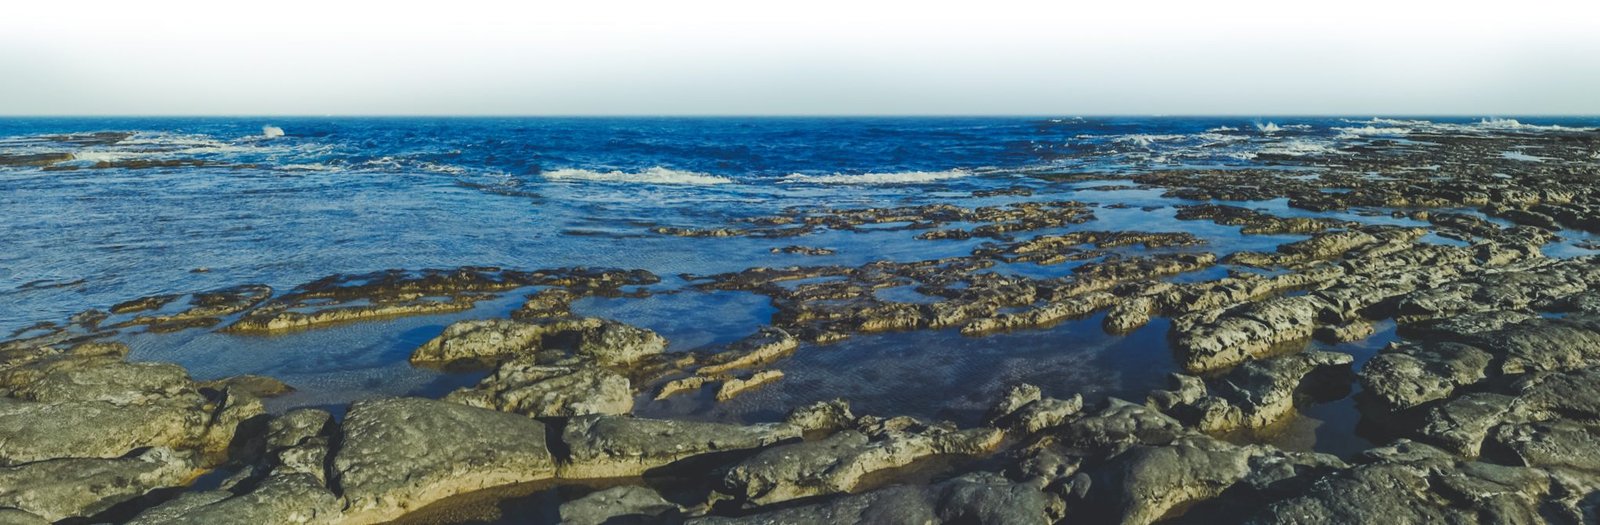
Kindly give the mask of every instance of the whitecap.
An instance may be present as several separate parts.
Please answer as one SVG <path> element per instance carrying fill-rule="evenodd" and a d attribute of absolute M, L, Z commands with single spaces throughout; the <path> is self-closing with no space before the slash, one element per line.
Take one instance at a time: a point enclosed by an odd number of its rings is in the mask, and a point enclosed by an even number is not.
<path fill-rule="evenodd" d="M 1130 143 L 1145 148 L 1149 148 L 1156 142 L 1174 141 L 1186 139 L 1188 137 L 1184 135 L 1170 134 L 1133 134 L 1115 138 L 1112 141 L 1122 143 Z"/>
<path fill-rule="evenodd" d="M 571 168 L 558 169 L 541 173 L 541 176 L 549 180 L 566 181 L 578 180 L 587 181 L 629 183 L 684 185 L 710 185 L 732 183 L 731 179 L 704 173 L 676 170 L 657 166 L 636 172 L 626 172 L 618 170 L 605 172 Z"/>
<path fill-rule="evenodd" d="M 1273 122 L 1259 123 L 1254 124 L 1260 132 L 1264 134 L 1273 134 L 1281 131 L 1282 128 Z"/>
<path fill-rule="evenodd" d="M 1379 127 L 1370 125 L 1359 127 L 1335 127 L 1334 130 L 1339 132 L 1338 138 L 1344 139 L 1364 137 L 1365 136 L 1389 136 L 1406 135 L 1412 132 L 1412 128 L 1406 127 Z"/>
<path fill-rule="evenodd" d="M 849 174 L 836 173 L 831 175 L 809 175 L 797 173 L 786 176 L 779 182 L 788 183 L 846 184 L 912 184 L 964 178 L 971 176 L 972 172 L 968 170 L 957 169 L 941 171 L 919 171 Z"/>
<path fill-rule="evenodd" d="M 1257 152 L 1263 154 L 1270 154 L 1296 156 L 1338 154 L 1344 153 L 1326 144 L 1297 139 L 1286 141 L 1263 147 Z"/>
<path fill-rule="evenodd" d="M 266 138 L 275 138 L 284 136 L 284 132 L 281 128 L 270 125 L 264 125 L 262 128 L 262 136 Z"/>
<path fill-rule="evenodd" d="M 1228 126 L 1220 126 L 1212 128 L 1205 130 L 1209 133 L 1238 132 L 1239 128 Z"/>
<path fill-rule="evenodd" d="M 1545 158 L 1527 154 L 1521 151 L 1505 151 L 1501 153 L 1501 157 L 1508 160 L 1513 160 L 1529 162 L 1544 162 Z"/>

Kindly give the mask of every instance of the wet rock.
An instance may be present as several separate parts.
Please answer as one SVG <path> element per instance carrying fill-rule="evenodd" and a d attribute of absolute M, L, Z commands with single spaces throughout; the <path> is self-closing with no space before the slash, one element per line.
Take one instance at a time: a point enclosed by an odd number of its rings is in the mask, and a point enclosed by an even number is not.
<path fill-rule="evenodd" d="M 718 378 L 701 376 L 691 376 L 669 381 L 662 385 L 654 399 L 659 401 L 677 394 L 698 390 L 711 383 L 715 382 Z"/>
<path fill-rule="evenodd" d="M 738 517 L 706 517 L 688 521 L 696 525 L 879 523 L 910 524 L 937 524 L 978 523 L 1001 525 L 1043 525 L 1060 515 L 1060 508 L 1051 498 L 1032 486 L 1014 483 L 993 474 L 980 472 L 965 475 L 931 486 L 897 485 L 863 493 L 832 498 L 822 502 Z"/>
<path fill-rule="evenodd" d="M 1422 344 L 1404 342 L 1388 346 L 1363 366 L 1360 379 L 1365 390 L 1392 408 L 1402 409 L 1450 396 L 1459 387 L 1483 380 L 1493 358 L 1488 352 L 1472 346 L 1448 342 Z"/>
<path fill-rule="evenodd" d="M 259 398 L 270 398 L 284 395 L 294 392 L 294 388 L 277 379 L 265 376 L 246 374 L 210 381 L 203 382 L 198 385 L 203 388 L 209 388 L 217 390 L 228 389 L 244 392 Z"/>
<path fill-rule="evenodd" d="M 1476 457 L 1480 454 L 1481 446 L 1491 430 L 1502 422 L 1512 410 L 1513 397 L 1494 393 L 1476 392 L 1454 398 L 1426 407 L 1422 412 L 1416 434 L 1418 439 L 1465 457 Z"/>
<path fill-rule="evenodd" d="M 632 410 L 634 402 L 629 380 L 616 372 L 593 366 L 545 366 L 536 364 L 535 360 L 525 358 L 504 363 L 472 389 L 457 390 L 446 397 L 448 401 L 479 407 L 523 414 L 533 417 L 566 417 L 591 414 L 625 414 Z"/>
<path fill-rule="evenodd" d="M 318 409 L 294 409 L 270 420 L 265 433 L 263 447 L 266 454 L 272 461 L 274 474 L 301 473 L 310 475 L 323 485 L 327 484 L 327 459 L 330 455 L 331 441 L 334 426 L 331 414 Z"/>
<path fill-rule="evenodd" d="M 141 497 L 155 490 L 183 485 L 197 473 L 198 465 L 194 455 L 166 448 L 158 447 L 128 458 L 68 458 L 48 460 L 9 467 L 0 467 L 0 507 L 16 508 L 52 522 L 70 518 L 94 516 L 118 504 Z"/>
<path fill-rule="evenodd" d="M 127 313 L 146 312 L 120 323 L 113 327 L 146 325 L 151 332 L 172 332 L 190 328 L 211 326 L 221 322 L 221 318 L 243 312 L 263 302 L 272 295 L 274 289 L 265 285 L 253 284 L 236 286 L 191 294 L 159 295 L 135 300 L 114 305 L 111 309 L 113 313 Z M 177 311 L 166 313 L 155 313 L 185 297 L 189 299 Z"/>
<path fill-rule="evenodd" d="M 575 352 L 579 355 L 591 358 L 603 365 L 618 366 L 631 364 L 643 358 L 664 353 L 667 342 L 665 338 L 650 330 L 634 327 L 626 324 L 607 321 L 596 328 L 585 330 L 580 338 Z"/>
<path fill-rule="evenodd" d="M 0 167 L 41 167 L 68 161 L 74 158 L 71 153 L 56 153 L 16 154 L 0 154 Z"/>
<path fill-rule="evenodd" d="M 598 327 L 602 321 L 594 318 L 563 319 L 537 323 L 500 319 L 474 320 L 456 322 L 448 326 L 442 334 L 427 342 L 414 351 L 410 359 L 413 364 L 445 364 L 466 361 L 489 362 L 539 351 L 545 337 Z"/>
<path fill-rule="evenodd" d="M 1060 426 L 1082 411 L 1083 401 L 1079 394 L 1065 400 L 1043 397 L 1039 389 L 1031 384 L 1021 384 L 1012 388 L 1000 402 L 989 410 L 985 420 L 988 425 L 1004 428 L 1023 435 L 1032 434 L 1048 428 Z"/>
<path fill-rule="evenodd" d="M 563 317 L 570 314 L 570 304 L 580 296 L 576 293 L 562 288 L 551 288 L 532 294 L 522 306 L 511 314 L 513 319 L 524 320 L 532 320 Z"/>
<path fill-rule="evenodd" d="M 702 366 L 697 372 L 704 375 L 717 374 L 740 368 L 749 368 L 768 364 L 791 354 L 799 347 L 799 340 L 784 330 L 768 327 L 731 345 L 724 351 L 701 359 Z"/>
<path fill-rule="evenodd" d="M 1349 390 L 1340 386 L 1348 385 L 1353 376 L 1348 366 L 1354 358 L 1344 353 L 1311 351 L 1299 354 L 1249 362 L 1210 382 L 1209 395 L 1178 405 L 1174 413 L 1190 415 L 1203 432 L 1224 433 L 1242 429 L 1257 429 L 1267 427 L 1294 414 L 1296 397 L 1333 388 L 1339 396 Z M 1193 396 L 1175 392 L 1170 395 L 1175 398 Z M 1316 397 L 1335 397 L 1324 394 Z"/>
<path fill-rule="evenodd" d="M 831 431 L 853 426 L 856 420 L 848 403 L 841 398 L 828 401 L 821 401 L 802 407 L 794 409 L 786 416 L 785 423 L 795 426 L 808 432 L 817 431 Z"/>
<path fill-rule="evenodd" d="M 0 374 L 0 387 L 10 387 L 10 394 L 16 398 L 47 403 L 77 401 L 102 401 L 118 405 L 139 404 L 186 396 L 198 398 L 185 370 L 177 365 L 162 363 L 129 363 L 109 358 L 96 357 L 85 359 L 61 359 L 6 371 Z"/>
<path fill-rule="evenodd" d="M 346 518 L 353 523 L 370 523 L 388 520 L 437 500 L 458 494 L 509 484 L 552 478 L 556 471 L 555 461 L 545 443 L 546 430 L 542 423 L 523 416 L 419 398 L 392 398 L 354 403 L 345 421 L 342 443 L 333 459 L 334 479 L 347 501 Z"/>
<path fill-rule="evenodd" d="M 1277 217 L 1263 212 L 1235 206 L 1212 204 L 1179 206 L 1175 217 L 1180 220 L 1209 220 L 1218 224 L 1236 226 L 1243 226 L 1241 233 L 1249 235 L 1260 234 L 1304 234 L 1317 233 L 1331 229 L 1351 228 L 1357 226 L 1355 222 L 1300 217 L 1288 218 Z"/>
<path fill-rule="evenodd" d="M 17 509 L 11 508 L 0 508 L 0 524 L 7 525 L 49 525 L 51 522 L 31 513 Z"/>
<path fill-rule="evenodd" d="M 1292 296 L 1275 298 L 1231 308 L 1186 315 L 1174 320 L 1172 330 L 1180 364 L 1187 372 L 1196 373 L 1225 369 L 1252 359 L 1270 355 L 1277 345 L 1310 338 L 1313 334 L 1321 311 L 1327 308 L 1327 303 L 1314 296 Z"/>
<path fill-rule="evenodd" d="M 1537 467 L 1574 469 L 1592 473 L 1600 472 L 1600 458 L 1593 452 L 1600 449 L 1600 430 L 1594 423 L 1565 420 L 1504 425 L 1495 429 L 1492 441 L 1497 450 L 1508 451 L 1518 464 Z"/>
<path fill-rule="evenodd" d="M 1081 417 L 1051 433 L 1061 444 L 1075 448 L 1110 455 L 1135 445 L 1163 445 L 1189 433 L 1180 422 L 1152 408 L 1114 398 L 1110 398 L 1094 412 Z"/>
<path fill-rule="evenodd" d="M 1103 327 L 1108 333 L 1121 334 L 1130 332 L 1147 324 L 1150 320 L 1156 306 L 1155 298 L 1146 296 L 1142 296 L 1129 299 L 1115 304 L 1108 312 L 1103 322 Z"/>
<path fill-rule="evenodd" d="M 830 248 L 812 247 L 793 245 L 784 247 L 771 249 L 771 253 L 778 254 L 791 254 L 813 256 L 835 255 L 836 251 Z"/>
<path fill-rule="evenodd" d="M 844 430 L 822 440 L 778 446 L 761 452 L 732 468 L 724 478 L 724 487 L 743 500 L 755 505 L 764 505 L 806 497 L 854 491 L 863 478 L 877 472 L 909 465 L 918 460 L 938 455 L 976 455 L 989 452 L 999 445 L 1003 435 L 995 429 L 980 428 L 958 431 L 945 427 L 914 425 L 887 425 L 866 431 Z"/>
<path fill-rule="evenodd" d="M 243 333 L 272 333 L 307 329 L 330 325 L 403 316 L 439 314 L 463 311 L 472 308 L 483 296 L 472 295 L 454 297 L 447 300 L 435 300 L 423 298 L 369 305 L 326 308 L 307 313 L 288 309 L 261 308 L 246 315 L 227 328 L 228 332 Z"/>
<path fill-rule="evenodd" d="M 588 357 L 603 365 L 626 365 L 645 357 L 662 353 L 667 342 L 656 333 L 620 323 L 593 318 L 560 318 L 533 322 L 497 319 L 457 322 L 446 328 L 444 333 L 418 348 L 411 357 L 412 364 L 446 364 L 464 362 L 487 363 L 554 350 Z"/>
<path fill-rule="evenodd" d="M 726 401 L 746 391 L 777 381 L 783 377 L 783 372 L 779 370 L 764 370 L 755 373 L 745 378 L 730 378 L 723 382 L 715 396 L 718 401 Z"/>
<path fill-rule="evenodd" d="M 197 525 L 229 523 L 271 525 L 313 525 L 347 523 L 342 514 L 342 502 L 315 479 L 305 474 L 274 475 L 245 493 L 236 495 L 226 491 L 216 491 L 188 493 L 164 504 L 145 511 L 132 520 L 128 525 L 191 524 Z"/>
<path fill-rule="evenodd" d="M 1402 442 L 1395 445 L 1367 452 L 1362 464 L 1323 476 L 1310 485 L 1305 492 L 1269 504 L 1247 522 L 1254 523 L 1300 523 L 1304 524 L 1337 523 L 1531 523 L 1544 522 L 1539 508 L 1550 495 L 1549 475 L 1528 469 L 1472 462 L 1458 462 L 1446 453 L 1418 444 Z"/>
<path fill-rule="evenodd" d="M 649 471 L 686 459 L 709 454 L 759 448 L 800 437 L 800 429 L 794 426 L 767 424 L 744 426 L 686 421 L 642 419 L 623 416 L 590 415 L 571 418 L 562 431 L 562 441 L 568 449 L 568 460 L 560 466 L 561 477 L 571 479 L 639 476 Z"/>
<path fill-rule="evenodd" d="M 1158 446 L 1136 446 L 1118 455 L 1089 475 L 1092 480 L 1087 498 L 1090 502 L 1103 506 L 1114 522 L 1141 525 L 1155 522 L 1194 503 L 1215 498 L 1252 475 L 1272 476 L 1271 470 L 1286 468 L 1296 474 L 1303 470 L 1325 469 L 1343 464 L 1332 456 L 1290 455 L 1264 447 L 1240 447 L 1203 436 L 1189 436 Z"/>
<path fill-rule="evenodd" d="M 116 458 L 138 449 L 153 447 L 196 449 L 203 452 L 205 464 L 213 464 L 224 456 L 240 424 L 263 413 L 260 401 L 245 394 L 224 392 L 211 399 L 196 395 L 144 403 L 120 405 L 100 400 L 45 403 L 0 398 L 0 465 L 12 465 L 56 458 Z"/>
<path fill-rule="evenodd" d="M 680 511 L 678 506 L 667 501 L 652 489 L 636 486 L 621 486 L 594 492 L 580 498 L 561 504 L 559 511 L 562 523 L 572 525 L 592 525 L 634 523 L 653 523 L 666 517 L 676 516 Z"/>

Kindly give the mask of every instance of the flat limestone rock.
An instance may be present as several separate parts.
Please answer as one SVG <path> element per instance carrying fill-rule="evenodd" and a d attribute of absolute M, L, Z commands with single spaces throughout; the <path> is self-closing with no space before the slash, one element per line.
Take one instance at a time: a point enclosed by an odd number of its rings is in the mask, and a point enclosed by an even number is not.
<path fill-rule="evenodd" d="M 445 402 L 416 398 L 390 398 L 354 403 L 343 425 L 344 438 L 333 460 L 336 482 L 349 502 L 345 517 L 352 523 L 371 523 L 389 520 L 443 498 L 467 492 L 509 484 L 552 478 L 556 472 L 555 461 L 546 445 L 544 423 L 522 416 Z"/>
<path fill-rule="evenodd" d="M 198 525 L 221 524 L 256 525 L 326 525 L 342 523 L 342 502 L 311 476 L 305 474 L 273 475 L 245 494 L 236 495 L 225 491 L 192 493 L 141 513 L 129 525 L 189 524 Z"/>
<path fill-rule="evenodd" d="M 643 523 L 656 521 L 665 516 L 675 515 L 681 511 L 678 506 L 665 500 L 655 491 L 648 488 L 636 486 L 621 486 L 595 492 L 562 504 L 559 509 L 561 523 L 568 525 L 596 525 L 628 523 L 630 519 Z"/>
<path fill-rule="evenodd" d="M 874 473 L 909 465 L 918 460 L 940 455 L 976 455 L 992 451 L 1004 437 L 997 429 L 983 428 L 955 431 L 938 428 L 924 428 L 907 431 L 890 430 L 870 435 L 854 430 L 844 430 L 822 440 L 777 446 L 763 451 L 735 466 L 722 481 L 734 494 L 755 505 L 765 505 L 812 496 L 853 491 L 865 477 Z"/>
<path fill-rule="evenodd" d="M 198 472 L 198 464 L 193 454 L 165 448 L 152 448 L 137 456 L 111 459 L 70 458 L 41 461 L 19 466 L 0 468 L 0 507 L 17 508 L 52 522 L 69 518 L 94 516 L 117 504 L 137 498 L 157 489 L 182 486 Z"/>
<path fill-rule="evenodd" d="M 0 465 L 16 464 L 58 458 L 116 458 L 136 449 L 147 447 L 191 448 L 199 444 L 212 416 L 192 403 L 166 402 L 120 406 L 104 401 L 41 403 L 0 398 Z"/>
<path fill-rule="evenodd" d="M 744 426 L 728 424 L 685 421 L 645 419 L 624 416 L 592 415 L 571 418 L 562 432 L 562 440 L 569 451 L 569 461 L 561 466 L 559 477 L 573 479 L 623 477 L 637 476 L 680 460 L 702 455 L 763 447 L 800 437 L 801 430 L 796 426 L 784 424 L 763 424 Z"/>
<path fill-rule="evenodd" d="M 600 319 L 584 318 L 580 319 L 563 319 L 544 322 L 530 322 L 502 319 L 472 320 L 456 322 L 448 326 L 442 334 L 429 341 L 414 351 L 410 359 L 413 364 L 423 364 L 434 363 L 443 364 L 461 361 L 489 361 L 503 359 L 537 351 L 545 336 L 562 332 L 598 327 L 601 323 Z"/>
<path fill-rule="evenodd" d="M 594 414 L 627 414 L 633 409 L 634 399 L 629 380 L 616 372 L 595 366 L 541 366 L 526 358 L 501 364 L 493 374 L 483 380 L 475 388 L 458 390 L 447 396 L 445 400 L 473 406 L 522 414 L 532 417 L 567 417 Z"/>
<path fill-rule="evenodd" d="M 51 371 L 25 385 L 17 386 L 12 395 L 21 399 L 41 402 L 102 401 L 118 405 L 141 403 L 187 395 L 194 396 L 194 389 L 185 370 L 177 365 L 166 363 L 131 363 L 116 361 L 97 366 L 65 368 Z"/>
<path fill-rule="evenodd" d="M 1014 483 L 990 473 L 973 473 L 930 486 L 896 485 L 864 493 L 840 496 L 820 502 L 737 517 L 705 517 L 686 521 L 691 525 L 806 525 L 863 524 L 927 525 L 981 523 L 988 525 L 1044 525 L 1052 522 L 1059 510 L 1047 495 L 1030 485 Z"/>

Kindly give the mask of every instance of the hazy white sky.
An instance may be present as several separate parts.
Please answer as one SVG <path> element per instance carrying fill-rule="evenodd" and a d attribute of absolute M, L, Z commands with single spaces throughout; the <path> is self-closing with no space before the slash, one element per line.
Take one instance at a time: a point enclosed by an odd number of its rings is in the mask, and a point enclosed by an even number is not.
<path fill-rule="evenodd" d="M 283 0 L 248 2 L 158 0 L 135 2 L 19 1 L 0 6 L 0 114 L 1250 114 L 1600 114 L 1600 0 L 1457 1 L 1355 0 L 1321 1 L 1035 1 L 997 0 L 894 2 L 811 0 L 798 2 L 565 0 L 548 2 Z"/>

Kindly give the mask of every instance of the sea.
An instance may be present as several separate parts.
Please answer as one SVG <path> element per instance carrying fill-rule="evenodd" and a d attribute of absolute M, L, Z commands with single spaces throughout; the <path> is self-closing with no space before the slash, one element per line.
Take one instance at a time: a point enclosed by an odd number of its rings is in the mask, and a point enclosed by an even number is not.
<path fill-rule="evenodd" d="M 650 298 L 583 298 L 573 310 L 648 327 L 668 337 L 671 351 L 713 349 L 757 331 L 776 311 L 767 298 L 746 292 L 687 291 L 682 277 L 762 267 L 927 260 L 968 254 L 985 239 L 920 241 L 904 230 L 823 231 L 793 239 L 675 237 L 651 232 L 652 227 L 711 228 L 794 209 L 844 209 L 941 203 L 983 207 L 1025 200 L 1082 200 L 1098 204 L 1095 220 L 1070 229 L 1186 231 L 1208 240 L 1207 251 L 1269 250 L 1303 235 L 1240 235 L 1237 227 L 1174 219 L 1174 206 L 1189 203 L 1120 179 L 1157 169 L 1309 169 L 1285 158 L 1344 154 L 1343 148 L 1427 132 L 1537 131 L 1600 126 L 1600 119 L 1544 117 L 1031 117 L 381 118 L 257 117 L 160 118 L 0 118 L 0 156 L 70 152 L 74 159 L 49 166 L 0 166 L 0 335 L 138 297 L 262 282 L 281 292 L 331 274 L 470 266 L 528 269 L 581 266 L 647 269 L 664 278 Z M 644 401 L 641 415 L 744 421 L 778 420 L 786 409 L 820 399 L 848 398 L 860 413 L 907 414 L 971 422 L 1010 384 L 1032 381 L 1052 393 L 1134 399 L 1165 385 L 1173 365 L 1163 319 L 1127 335 L 1105 334 L 1097 317 L 1048 328 L 972 339 L 950 330 L 871 335 L 804 350 L 783 364 L 784 380 L 726 403 Z M 305 405 L 339 409 L 356 399 L 385 395 L 437 395 L 475 382 L 483 373 L 414 369 L 405 358 L 455 320 L 505 316 L 522 298 L 513 294 L 460 314 L 386 320 L 269 337 L 231 335 L 208 330 L 126 336 L 135 360 L 178 362 L 200 380 L 246 373 L 276 376 L 299 390 L 268 405 L 276 411 Z M 1314 406 L 1280 444 L 1298 449 L 1359 450 L 1353 408 L 1335 403 L 1319 414 Z M 1388 215 L 1297 210 L 1282 199 L 1241 204 L 1283 215 L 1345 218 L 1367 223 L 1422 224 Z M 1014 264 L 995 270 L 1037 277 L 1067 275 L 1076 265 Z M 1368 341 L 1334 345 L 1363 359 L 1394 338 L 1391 325 Z M 52 137 L 91 132 L 132 133 L 116 143 L 70 145 Z M 833 256 L 772 253 L 788 243 L 831 248 Z M 978 190 L 1027 188 L 1033 195 L 973 196 Z M 1576 256 L 1594 252 L 1563 244 L 1546 252 Z M 910 289 L 883 291 L 905 301 L 922 300 Z M 1220 269 L 1179 278 L 1199 281 L 1224 276 Z M 1507 152 L 1508 158 L 1538 163 L 1534 152 Z M 1098 174 L 1087 181 L 1061 175 Z"/>

